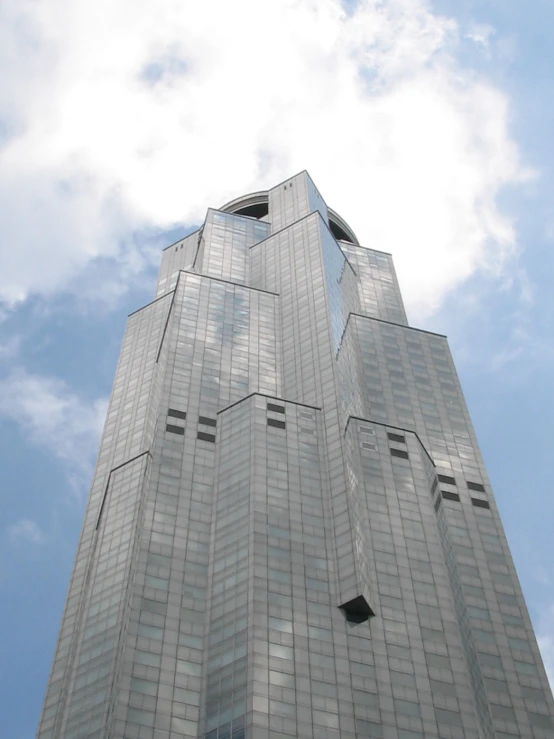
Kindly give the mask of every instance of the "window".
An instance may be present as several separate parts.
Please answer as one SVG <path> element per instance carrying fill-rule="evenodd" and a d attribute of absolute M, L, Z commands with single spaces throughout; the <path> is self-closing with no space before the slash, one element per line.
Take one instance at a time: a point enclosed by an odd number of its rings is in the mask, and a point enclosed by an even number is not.
<path fill-rule="evenodd" d="M 485 492 L 485 487 L 480 483 L 478 483 L 467 481 L 466 482 L 468 489 L 480 492 Z"/>
<path fill-rule="evenodd" d="M 490 505 L 488 501 L 479 499 L 471 498 L 471 503 L 472 501 L 473 506 L 483 508 L 490 509 Z"/>
<path fill-rule="evenodd" d="M 199 416 L 199 423 L 205 425 L 213 427 L 217 426 L 216 425 L 216 421 L 217 420 L 202 416 Z"/>
<path fill-rule="evenodd" d="M 421 716 L 419 704 L 415 703 L 415 702 L 397 699 L 394 700 L 395 711 L 397 714 L 402 715 L 415 717 L 419 717 Z"/>
<path fill-rule="evenodd" d="M 169 409 L 168 412 L 168 416 L 185 420 L 187 415 L 185 411 L 182 411 L 174 409 Z"/>
<path fill-rule="evenodd" d="M 409 456 L 407 452 L 400 450 L 394 449 L 390 449 L 390 451 L 391 455 L 397 457 L 405 459 L 409 459 Z"/>
<path fill-rule="evenodd" d="M 270 426 L 282 429 L 286 429 L 286 425 L 285 422 L 279 421 L 274 419 L 268 418 L 267 421 L 267 425 Z"/>
<path fill-rule="evenodd" d="M 184 428 L 170 424 L 166 424 L 166 431 L 180 435 L 184 435 Z"/>
<path fill-rule="evenodd" d="M 552 729 L 552 719 L 548 716 L 528 711 L 528 715 L 531 726 L 533 726 L 544 729 Z"/>
<path fill-rule="evenodd" d="M 458 502 L 460 502 L 460 498 L 459 494 L 447 491 L 441 491 L 441 495 L 443 499 Z"/>
<path fill-rule="evenodd" d="M 436 667 L 442 669 L 450 669 L 450 662 L 448 657 L 434 653 L 429 652 L 425 652 L 426 661 L 429 666 Z"/>
<path fill-rule="evenodd" d="M 388 439 L 394 442 L 406 444 L 405 437 L 401 435 L 393 433 L 388 432 Z"/>
<path fill-rule="evenodd" d="M 533 700 L 539 702 L 546 702 L 545 694 L 543 690 L 522 685 L 520 686 L 522 694 L 525 699 Z"/>
<path fill-rule="evenodd" d="M 482 665 L 491 667 L 497 669 L 502 670 L 502 663 L 500 657 L 496 655 L 485 653 L 478 652 L 479 661 Z"/>
<path fill-rule="evenodd" d="M 431 692 L 452 697 L 456 697 L 456 690 L 455 685 L 447 682 L 430 679 Z"/>
<path fill-rule="evenodd" d="M 493 717 L 501 720 L 515 722 L 515 713 L 511 707 L 490 703 L 491 710 Z"/>
<path fill-rule="evenodd" d="M 453 726 L 463 726 L 461 715 L 457 712 L 441 708 L 435 707 L 435 711 L 437 723 L 442 724 Z"/>
<path fill-rule="evenodd" d="M 197 439 L 209 442 L 215 443 L 215 435 L 199 431 L 197 434 Z"/>
<path fill-rule="evenodd" d="M 456 485 L 456 481 L 455 481 L 454 477 L 440 474 L 438 474 L 438 480 L 443 483 L 454 485 Z"/>
<path fill-rule="evenodd" d="M 285 413 L 285 407 L 268 402 L 267 405 L 267 410 L 280 413 Z"/>

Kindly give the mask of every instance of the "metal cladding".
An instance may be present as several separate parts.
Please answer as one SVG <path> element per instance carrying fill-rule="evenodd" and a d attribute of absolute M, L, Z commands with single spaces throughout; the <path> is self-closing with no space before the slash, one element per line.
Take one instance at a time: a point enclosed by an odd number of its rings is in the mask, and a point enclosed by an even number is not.
<path fill-rule="evenodd" d="M 129 316 L 38 733 L 39 739 L 459 739 L 554 737 L 552 696 L 445 336 L 409 327 L 390 254 L 359 246 L 350 226 L 326 206 L 306 171 L 269 190 L 240 198 L 219 210 L 209 210 L 202 228 L 164 250 L 154 301 Z"/>

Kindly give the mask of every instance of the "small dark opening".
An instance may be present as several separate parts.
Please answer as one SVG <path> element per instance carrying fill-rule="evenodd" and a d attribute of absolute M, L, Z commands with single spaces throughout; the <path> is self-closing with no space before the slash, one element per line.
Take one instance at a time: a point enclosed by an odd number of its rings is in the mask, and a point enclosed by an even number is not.
<path fill-rule="evenodd" d="M 468 489 L 480 492 L 485 492 L 485 488 L 481 483 L 469 482 L 471 481 L 466 481 Z"/>
<path fill-rule="evenodd" d="M 460 498 L 459 494 L 447 491 L 441 491 L 442 498 L 446 500 L 454 501 L 456 502 L 460 502 Z"/>
<path fill-rule="evenodd" d="M 375 615 L 363 595 L 360 595 L 347 602 L 338 607 L 342 610 L 346 617 L 347 621 L 358 624 L 366 621 Z"/>
<path fill-rule="evenodd" d="M 409 459 L 409 456 L 407 452 L 400 450 L 394 449 L 390 449 L 390 454 L 393 456 L 405 459 Z"/>
<path fill-rule="evenodd" d="M 169 409 L 168 412 L 168 416 L 177 418 L 185 420 L 187 415 L 185 411 L 184 411 L 173 409 Z"/>
<path fill-rule="evenodd" d="M 166 431 L 169 432 L 180 435 L 184 435 L 184 428 L 170 424 L 166 424 Z"/>
<path fill-rule="evenodd" d="M 403 435 L 401 435 L 389 432 L 388 435 L 389 440 L 399 443 L 403 443 L 404 444 L 406 443 L 405 438 Z"/>
<path fill-rule="evenodd" d="M 200 416 L 199 417 L 199 423 L 205 425 L 212 426 L 210 427 L 215 427 L 216 425 L 216 420 L 208 417 Z"/>
<path fill-rule="evenodd" d="M 267 405 L 267 410 L 274 412 L 283 413 L 284 415 L 285 411 L 285 407 L 268 402 Z"/>

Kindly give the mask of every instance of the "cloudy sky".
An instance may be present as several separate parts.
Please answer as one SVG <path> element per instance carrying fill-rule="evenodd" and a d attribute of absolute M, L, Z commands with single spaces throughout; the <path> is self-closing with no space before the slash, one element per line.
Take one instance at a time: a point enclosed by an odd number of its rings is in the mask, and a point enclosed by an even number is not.
<path fill-rule="evenodd" d="M 350 223 L 363 244 L 393 253 L 412 325 L 448 333 L 547 666 L 554 674 L 554 508 L 552 458 L 554 431 L 553 340 L 554 213 L 552 203 L 554 160 L 554 9 L 551 0 L 435 0 L 210 0 L 1 0 L 0 11 L 0 413 L 0 713 L 6 738 L 27 739 L 34 736 L 126 315 L 151 299 L 160 250 L 202 220 L 207 207 L 273 184 L 306 167 L 328 203 Z"/>

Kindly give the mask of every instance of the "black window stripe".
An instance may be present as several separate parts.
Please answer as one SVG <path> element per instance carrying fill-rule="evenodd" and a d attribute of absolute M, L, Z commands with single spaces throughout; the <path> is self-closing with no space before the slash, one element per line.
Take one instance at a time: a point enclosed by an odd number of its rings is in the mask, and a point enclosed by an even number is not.
<path fill-rule="evenodd" d="M 486 492 L 484 487 L 481 483 L 469 482 L 471 481 L 466 481 L 466 482 L 468 489 L 480 492 Z"/>
<path fill-rule="evenodd" d="M 394 449 L 390 449 L 390 451 L 391 455 L 397 457 L 407 459 L 409 459 L 409 456 L 407 452 L 400 450 Z"/>
<path fill-rule="evenodd" d="M 166 431 L 180 435 L 184 435 L 184 428 L 170 424 L 166 424 Z"/>
<path fill-rule="evenodd" d="M 400 443 L 406 443 L 405 437 L 402 435 L 397 434 L 388 432 L 388 436 L 389 440 Z"/>
<path fill-rule="evenodd" d="M 202 416 L 199 416 L 199 423 L 205 425 L 213 427 L 217 426 L 216 425 L 216 420 L 214 419 Z"/>
<path fill-rule="evenodd" d="M 211 442 L 215 442 L 215 435 L 200 431 L 198 432 L 197 433 L 197 438 L 204 441 Z"/>
<path fill-rule="evenodd" d="M 285 413 L 285 407 L 268 402 L 267 405 L 267 410 L 280 413 Z"/>
<path fill-rule="evenodd" d="M 185 420 L 187 415 L 185 411 L 184 411 L 173 409 L 169 409 L 168 412 L 168 416 L 173 417 Z"/>

